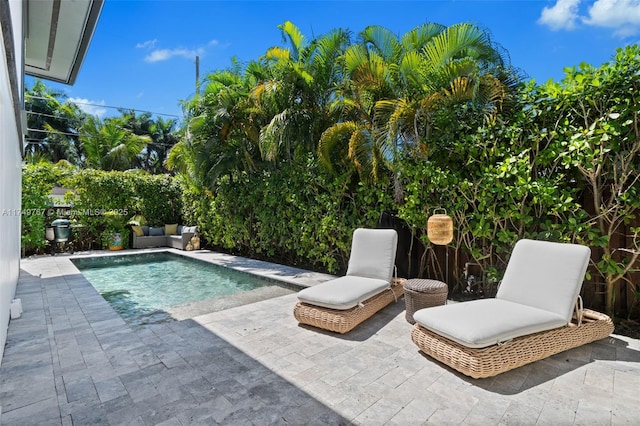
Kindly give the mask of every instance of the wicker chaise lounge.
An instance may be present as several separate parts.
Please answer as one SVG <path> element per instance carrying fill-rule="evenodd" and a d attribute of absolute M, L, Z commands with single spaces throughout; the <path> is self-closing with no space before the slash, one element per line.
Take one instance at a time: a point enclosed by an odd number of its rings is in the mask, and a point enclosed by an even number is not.
<path fill-rule="evenodd" d="M 359 228 L 354 231 L 348 269 L 346 275 L 305 289 L 298 293 L 299 302 L 294 306 L 294 317 L 301 323 L 339 333 L 346 333 L 398 298 L 402 295 L 402 280 L 392 278 L 397 246 L 397 232 L 392 229 L 369 229 Z"/>
<path fill-rule="evenodd" d="M 473 378 L 490 377 L 578 346 L 607 337 L 614 329 L 611 319 L 604 314 L 582 309 L 579 294 L 590 257 L 590 250 L 585 246 L 528 240 L 520 240 L 515 246 L 496 297 L 418 310 L 414 315 L 416 322 L 411 334 L 413 342 L 426 354 Z"/>

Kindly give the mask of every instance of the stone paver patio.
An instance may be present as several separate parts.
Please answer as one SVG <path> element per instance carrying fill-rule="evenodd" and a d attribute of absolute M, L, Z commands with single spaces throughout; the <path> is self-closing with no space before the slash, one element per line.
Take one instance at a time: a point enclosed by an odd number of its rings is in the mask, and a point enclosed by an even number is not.
<path fill-rule="evenodd" d="M 0 372 L 0 423 L 4 425 L 154 424 L 171 425 L 208 424 L 361 424 L 365 425 L 456 424 L 636 425 L 640 420 L 640 341 L 616 335 L 488 379 L 472 380 L 421 354 L 410 338 L 411 325 L 404 320 L 404 302 L 394 303 L 346 335 L 337 335 L 298 325 L 292 315 L 295 293 L 180 321 L 131 329 L 78 271 L 66 255 L 24 259 L 16 296 L 22 299 L 24 314 L 11 322 Z M 190 255 L 306 286 L 324 280 L 327 276 L 261 262 L 201 251 Z"/>

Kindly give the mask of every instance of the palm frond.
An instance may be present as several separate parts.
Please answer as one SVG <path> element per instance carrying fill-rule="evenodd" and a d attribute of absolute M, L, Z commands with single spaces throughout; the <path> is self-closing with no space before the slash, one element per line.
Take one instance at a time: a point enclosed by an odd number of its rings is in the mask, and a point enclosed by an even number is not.
<path fill-rule="evenodd" d="M 289 111 L 285 110 L 280 113 L 275 115 L 271 120 L 268 125 L 263 128 L 260 133 L 259 146 L 262 158 L 268 161 L 273 161 L 277 158 L 279 150 L 284 138 L 283 138 L 288 122 Z"/>
<path fill-rule="evenodd" d="M 399 66 L 399 73 L 404 81 L 409 85 L 416 87 L 422 86 L 425 79 L 422 71 L 424 67 L 424 58 L 418 51 L 409 51 L 403 56 Z"/>
<path fill-rule="evenodd" d="M 469 57 L 473 58 L 477 61 L 489 61 L 493 62 L 498 59 L 490 38 L 487 32 L 474 25 L 465 23 L 449 26 L 447 29 L 436 36 L 424 47 L 423 51 L 428 61 L 432 66 L 436 67 L 444 65 L 453 60 L 465 57 Z"/>
<path fill-rule="evenodd" d="M 282 60 L 291 60 L 291 51 L 286 48 L 275 46 L 277 47 L 272 47 L 267 50 L 264 56 L 266 59 L 279 61 Z"/>
<path fill-rule="evenodd" d="M 419 51 L 436 36 L 444 31 L 447 27 L 441 24 L 427 22 L 419 26 L 418 26 L 404 34 L 401 39 L 401 43 L 405 52 Z"/>
<path fill-rule="evenodd" d="M 388 62 L 393 63 L 399 62 L 402 51 L 402 46 L 398 40 L 398 36 L 385 27 L 374 25 L 365 28 L 360 34 L 360 38 L 365 45 L 371 46 L 370 50 L 374 51 Z"/>
<path fill-rule="evenodd" d="M 304 50 L 307 45 L 305 37 L 302 33 L 297 26 L 290 21 L 286 21 L 282 24 L 278 25 L 278 28 L 282 31 L 283 39 L 284 41 L 288 41 L 291 47 L 291 57 L 294 62 L 299 61 Z"/>
<path fill-rule="evenodd" d="M 351 121 L 347 121 L 334 124 L 323 132 L 318 143 L 317 153 L 319 160 L 330 172 L 334 171 L 332 157 L 333 159 L 338 148 L 342 143 L 344 148 L 346 146 L 353 133 L 357 131 L 360 126 L 358 123 Z M 347 157 L 346 152 L 342 154 Z"/>

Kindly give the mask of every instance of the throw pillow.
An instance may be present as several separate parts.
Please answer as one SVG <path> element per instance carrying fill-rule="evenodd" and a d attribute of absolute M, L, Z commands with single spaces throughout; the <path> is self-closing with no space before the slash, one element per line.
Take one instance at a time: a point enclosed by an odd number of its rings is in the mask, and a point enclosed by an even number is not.
<path fill-rule="evenodd" d="M 133 231 L 137 237 L 139 237 L 144 236 L 144 232 L 141 226 L 135 225 L 133 225 L 132 228 Z"/>
<path fill-rule="evenodd" d="M 164 234 L 164 228 L 162 227 L 150 227 L 149 230 L 149 236 L 163 236 Z"/>
<path fill-rule="evenodd" d="M 176 235 L 177 233 L 178 224 L 165 224 L 165 235 Z"/>

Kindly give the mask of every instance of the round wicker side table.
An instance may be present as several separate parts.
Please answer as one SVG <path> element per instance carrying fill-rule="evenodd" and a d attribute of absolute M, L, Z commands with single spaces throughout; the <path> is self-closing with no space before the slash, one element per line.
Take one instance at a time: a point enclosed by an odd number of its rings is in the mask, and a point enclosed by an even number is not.
<path fill-rule="evenodd" d="M 404 285 L 404 289 L 406 308 L 406 319 L 409 323 L 414 324 L 413 314 L 418 310 L 424 308 L 442 305 L 446 304 L 448 293 L 448 287 L 446 283 L 440 281 L 428 279 L 408 279 Z"/>

